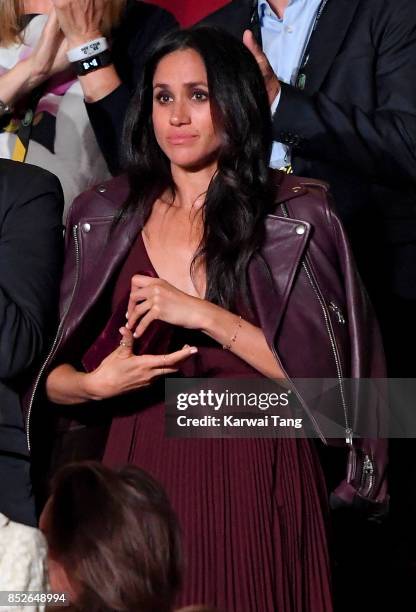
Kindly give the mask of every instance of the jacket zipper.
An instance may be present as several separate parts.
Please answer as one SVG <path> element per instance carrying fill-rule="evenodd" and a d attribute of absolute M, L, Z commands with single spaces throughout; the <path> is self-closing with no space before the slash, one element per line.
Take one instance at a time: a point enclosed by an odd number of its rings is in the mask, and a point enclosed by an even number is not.
<path fill-rule="evenodd" d="M 317 281 L 307 263 L 307 257 L 305 257 L 305 261 L 302 261 L 302 266 L 304 270 L 322 311 L 326 330 L 330 341 L 331 348 L 335 363 L 339 385 L 342 407 L 343 407 L 345 426 L 345 437 L 346 443 L 350 446 L 352 446 L 353 431 L 349 424 L 348 414 L 344 391 L 342 367 L 336 340 L 330 321 L 330 318 L 328 310 Z M 285 217 L 289 218 L 287 207 L 282 203 L 282 209 Z"/>
<path fill-rule="evenodd" d="M 294 392 L 300 403 L 302 405 L 315 429 L 316 432 L 323 443 L 327 444 L 326 439 L 317 422 L 315 418 L 311 412 L 303 401 L 301 396 L 293 384 L 290 389 Z M 272 342 L 269 347 L 277 362 L 280 368 L 288 381 L 291 381 L 290 377 L 283 366 L 275 348 Z M 264 262 L 268 275 L 271 277 L 269 268 Z"/>
<path fill-rule="evenodd" d="M 368 497 L 373 488 L 375 479 L 374 470 L 374 466 L 373 462 L 367 453 L 364 458 L 364 462 L 362 471 L 361 482 L 360 491 L 361 489 L 363 495 Z"/>
<path fill-rule="evenodd" d="M 329 307 L 335 314 L 337 318 L 338 323 L 343 324 L 347 323 L 346 322 L 345 318 L 341 310 L 335 302 L 331 301 L 330 303 L 329 301 Z"/>
<path fill-rule="evenodd" d="M 302 266 L 320 305 L 323 314 L 325 325 L 330 342 L 333 356 L 335 361 L 342 405 L 344 413 L 345 425 L 345 442 L 352 450 L 353 446 L 353 431 L 349 423 L 347 404 L 344 390 L 342 366 L 340 358 L 336 339 L 332 327 L 328 310 L 317 280 L 308 266 L 308 259 L 306 256 L 304 261 L 302 262 Z M 361 477 L 361 481 L 359 489 L 364 496 L 368 497 L 374 485 L 374 465 L 370 456 L 365 454 Z M 342 314 L 340 309 L 335 303 L 331 302 L 330 306 L 337 316 L 339 323 L 345 323 L 345 319 Z M 285 218 L 289 218 L 289 214 L 286 206 L 283 202 L 281 205 Z M 363 490 L 366 484 L 365 493 Z"/>
<path fill-rule="evenodd" d="M 36 378 L 33 390 L 30 398 L 27 417 L 26 418 L 26 435 L 28 450 L 31 451 L 30 438 L 30 421 L 32 408 L 39 383 L 48 364 L 55 354 L 59 344 L 61 332 L 74 297 L 76 288 L 79 280 L 79 267 L 80 257 L 78 233 L 78 225 L 74 225 L 72 230 L 75 246 L 76 270 L 75 280 L 68 306 L 62 318 L 49 352 L 42 365 Z"/>

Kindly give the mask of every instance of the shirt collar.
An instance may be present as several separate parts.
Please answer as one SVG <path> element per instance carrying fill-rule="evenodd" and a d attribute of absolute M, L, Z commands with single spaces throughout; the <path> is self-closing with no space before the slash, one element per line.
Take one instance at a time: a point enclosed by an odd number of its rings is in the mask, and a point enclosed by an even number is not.
<path fill-rule="evenodd" d="M 275 15 L 271 9 L 271 8 L 267 0 L 259 0 L 258 5 L 258 13 L 260 21 L 261 22 L 265 16 L 266 15 L 271 15 L 269 14 Z"/>
<path fill-rule="evenodd" d="M 258 5 L 258 13 L 260 21 L 267 15 L 268 16 L 274 17 L 275 19 L 280 20 L 278 16 L 276 14 L 271 8 L 269 2 L 266 0 L 259 0 Z M 289 0 L 288 5 L 294 4 L 293 3 L 297 0 Z"/>
<path fill-rule="evenodd" d="M 266 15 L 270 15 L 278 20 L 279 18 L 273 10 L 267 0 L 259 0 L 258 5 L 257 3 L 257 8 L 259 15 L 259 19 L 261 20 Z M 294 4 L 297 0 L 289 0 L 288 5 Z"/>

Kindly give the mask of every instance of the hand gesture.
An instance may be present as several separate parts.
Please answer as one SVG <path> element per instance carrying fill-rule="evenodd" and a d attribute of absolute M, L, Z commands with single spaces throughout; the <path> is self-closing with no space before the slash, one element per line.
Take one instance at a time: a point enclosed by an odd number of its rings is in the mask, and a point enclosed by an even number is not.
<path fill-rule="evenodd" d="M 265 54 L 256 41 L 251 30 L 245 30 L 243 36 L 243 42 L 248 49 L 250 50 L 257 62 L 262 74 L 263 75 L 270 104 L 272 104 L 280 90 L 280 83 L 271 66 Z"/>
<path fill-rule="evenodd" d="M 78 46 L 88 41 L 102 36 L 101 27 L 106 1 L 113 1 L 111 0 L 51 0 L 54 6 L 57 14 L 60 26 L 67 40 L 69 49 Z"/>
<path fill-rule="evenodd" d="M 180 350 L 164 355 L 134 355 L 132 350 L 133 344 L 133 334 L 126 328 L 121 328 L 120 332 L 122 336 L 120 346 L 104 359 L 96 370 L 86 375 L 87 379 L 86 388 L 91 398 L 98 400 L 110 398 L 142 388 L 147 387 L 158 377 L 178 372 L 178 366 L 191 355 L 197 352 L 197 348 L 186 345 Z"/>
<path fill-rule="evenodd" d="M 51 9 L 48 18 L 37 44 L 29 58 L 31 65 L 31 71 L 34 81 L 33 86 L 66 69 L 69 65 L 66 55 L 67 43 L 61 30 L 59 24 L 55 10 Z"/>
<path fill-rule="evenodd" d="M 176 288 L 164 280 L 143 275 L 136 275 L 132 277 L 131 290 L 127 313 L 127 328 L 132 331 L 135 338 L 140 337 L 148 326 L 154 320 L 160 320 L 175 325 L 191 329 L 200 329 L 202 311 L 207 302 L 199 298 L 190 295 Z"/>

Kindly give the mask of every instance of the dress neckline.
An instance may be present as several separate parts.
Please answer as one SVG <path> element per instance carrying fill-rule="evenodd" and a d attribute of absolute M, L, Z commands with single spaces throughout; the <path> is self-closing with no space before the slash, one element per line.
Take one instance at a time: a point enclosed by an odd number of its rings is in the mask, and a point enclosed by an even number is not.
<path fill-rule="evenodd" d="M 145 255 L 146 258 L 152 271 L 155 278 L 157 278 L 161 279 L 161 277 L 152 262 L 147 249 L 144 238 L 143 234 L 143 230 L 142 229 L 139 233 L 139 240 L 141 241 Z M 183 292 L 190 296 L 193 297 L 200 298 L 198 299 L 206 300 L 206 290 L 204 294 L 202 297 L 199 295 L 193 295 L 186 292 Z M 174 287 L 176 288 L 180 291 L 184 291 L 183 290 L 178 288 L 179 287 Z"/>
<path fill-rule="evenodd" d="M 151 270 L 156 278 L 161 278 L 151 260 L 145 243 L 142 230 L 139 233 L 139 241 L 141 241 L 141 245 L 143 248 L 144 253 Z"/>

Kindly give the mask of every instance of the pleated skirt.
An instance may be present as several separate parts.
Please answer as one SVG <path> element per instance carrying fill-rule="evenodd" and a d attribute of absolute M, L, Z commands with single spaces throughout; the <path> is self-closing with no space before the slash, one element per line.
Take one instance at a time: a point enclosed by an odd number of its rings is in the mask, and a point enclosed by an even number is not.
<path fill-rule="evenodd" d="M 157 404 L 134 415 L 114 419 L 103 461 L 109 466 L 119 466 L 130 462 L 151 473 L 164 487 L 178 516 L 182 530 L 185 561 L 184 584 L 177 605 L 204 604 L 213 606 L 221 612 L 330 612 L 332 608 L 329 559 L 327 541 L 327 497 L 321 470 L 313 444 L 306 439 L 172 439 L 165 436 L 164 404 Z"/>

